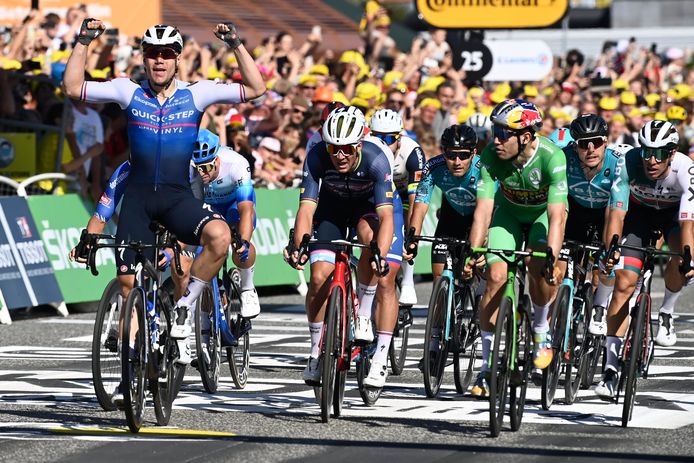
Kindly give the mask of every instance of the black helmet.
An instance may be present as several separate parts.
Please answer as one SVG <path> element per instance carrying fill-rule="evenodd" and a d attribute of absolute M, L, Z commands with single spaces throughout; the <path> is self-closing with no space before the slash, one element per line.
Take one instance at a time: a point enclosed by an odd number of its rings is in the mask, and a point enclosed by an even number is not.
<path fill-rule="evenodd" d="M 579 116 L 570 123 L 570 134 L 573 139 L 576 140 L 584 138 L 593 138 L 601 136 L 608 136 L 608 126 L 606 120 L 595 114 L 584 114 Z"/>
<path fill-rule="evenodd" d="M 473 149 L 477 146 L 478 138 L 474 129 L 468 125 L 460 124 L 458 125 L 452 125 L 445 129 L 441 137 L 440 144 L 443 149 Z"/>

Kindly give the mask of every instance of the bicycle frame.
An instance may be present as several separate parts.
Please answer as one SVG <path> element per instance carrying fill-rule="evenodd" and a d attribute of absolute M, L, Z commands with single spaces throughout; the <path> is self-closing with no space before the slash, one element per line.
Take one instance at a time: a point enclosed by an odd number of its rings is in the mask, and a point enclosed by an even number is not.
<path fill-rule="evenodd" d="M 340 288 L 345 296 L 342 303 L 342 320 L 347 321 L 347 308 L 348 294 L 350 294 L 352 301 L 356 301 L 356 295 L 353 289 L 351 273 L 349 266 L 350 256 L 343 250 L 339 249 L 335 256 L 335 268 L 333 272 L 333 278 L 330 286 L 328 300 L 330 299 L 330 295 L 336 288 Z M 345 352 L 347 347 L 353 336 L 347 333 L 347 323 L 342 323 L 342 327 L 343 331 L 340 335 L 340 355 L 338 361 L 338 368 L 340 371 L 347 370 L 350 362 L 353 356 L 350 351 L 349 360 L 345 360 Z M 353 302 L 351 309 L 353 313 L 352 321 L 356 315 L 354 302 Z M 323 342 L 324 333 L 323 332 L 322 341 Z"/>

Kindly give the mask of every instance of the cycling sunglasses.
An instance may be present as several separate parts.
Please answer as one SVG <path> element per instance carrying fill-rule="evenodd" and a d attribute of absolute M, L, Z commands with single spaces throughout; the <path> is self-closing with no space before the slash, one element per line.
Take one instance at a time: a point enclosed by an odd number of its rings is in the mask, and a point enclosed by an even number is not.
<path fill-rule="evenodd" d="M 351 156 L 356 154 L 358 145 L 335 145 L 326 143 L 326 147 L 329 154 L 335 157 L 339 157 L 341 155 L 347 157 Z"/>
<path fill-rule="evenodd" d="M 206 163 L 196 164 L 196 168 L 202 173 L 210 174 L 216 167 L 215 162 L 215 160 Z"/>
<path fill-rule="evenodd" d="M 582 149 L 588 149 L 590 144 L 593 144 L 594 149 L 598 149 L 606 143 L 606 138 L 601 136 L 599 137 L 585 138 L 576 140 L 577 146 Z"/>
<path fill-rule="evenodd" d="M 661 148 L 655 148 L 641 147 L 641 150 L 643 159 L 647 161 L 654 157 L 658 163 L 660 163 L 668 159 L 673 149 Z"/>
<path fill-rule="evenodd" d="M 499 139 L 499 141 L 504 142 L 513 136 L 517 136 L 519 133 L 515 131 L 509 129 L 503 126 L 497 125 L 493 125 L 493 137 Z"/>
<path fill-rule="evenodd" d="M 459 159 L 463 161 L 467 160 L 473 156 L 473 150 L 444 150 L 443 154 L 445 158 L 452 161 L 456 159 Z"/>
<path fill-rule="evenodd" d="M 145 58 L 152 59 L 156 59 L 160 56 L 166 60 L 175 59 L 178 55 L 172 48 L 166 47 L 150 47 L 145 50 L 144 53 Z"/>
<path fill-rule="evenodd" d="M 373 135 L 383 141 L 388 145 L 392 145 L 393 144 L 399 140 L 401 136 L 400 134 L 388 134 L 376 133 L 372 132 Z"/>

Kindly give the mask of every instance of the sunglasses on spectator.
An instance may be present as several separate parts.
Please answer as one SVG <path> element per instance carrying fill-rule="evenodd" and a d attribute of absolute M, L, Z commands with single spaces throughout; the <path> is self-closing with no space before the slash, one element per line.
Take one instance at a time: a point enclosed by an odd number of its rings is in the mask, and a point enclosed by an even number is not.
<path fill-rule="evenodd" d="M 314 86 L 303 85 L 299 86 L 303 89 L 310 89 L 314 90 L 318 87 Z"/>
<path fill-rule="evenodd" d="M 493 137 L 498 139 L 502 142 L 504 142 L 510 138 L 519 134 L 518 132 L 509 129 L 503 126 L 497 125 L 493 125 Z"/>
<path fill-rule="evenodd" d="M 349 157 L 355 155 L 357 151 L 358 145 L 335 145 L 326 143 L 326 147 L 329 154 L 337 158 L 338 156 Z"/>
<path fill-rule="evenodd" d="M 176 52 L 171 48 L 167 47 L 150 47 L 145 50 L 144 53 L 145 58 L 150 59 L 155 59 L 160 56 L 166 60 L 174 59 L 178 56 Z"/>
<path fill-rule="evenodd" d="M 664 148 L 654 148 L 642 147 L 641 149 L 643 160 L 649 161 L 653 156 L 657 162 L 660 163 L 668 159 L 671 154 L 672 149 Z"/>
<path fill-rule="evenodd" d="M 196 164 L 196 169 L 202 173 L 210 174 L 216 167 L 215 162 L 215 160 L 212 160 L 212 161 L 206 163 Z"/>
<path fill-rule="evenodd" d="M 297 108 L 293 108 L 293 112 L 299 114 L 300 114 L 304 116 L 310 112 L 306 109 L 304 110 Z"/>
<path fill-rule="evenodd" d="M 593 144 L 594 149 L 600 148 L 606 141 L 606 137 L 595 137 L 591 138 L 585 138 L 576 140 L 577 146 L 582 149 L 588 149 L 590 144 Z"/>
<path fill-rule="evenodd" d="M 459 159 L 463 161 L 468 159 L 473 156 L 473 150 L 444 150 L 443 154 L 445 158 L 452 161 L 456 159 Z"/>
<path fill-rule="evenodd" d="M 378 133 L 372 132 L 373 135 L 386 143 L 387 145 L 391 145 L 397 142 L 400 138 L 400 134 L 388 134 Z"/>
<path fill-rule="evenodd" d="M 404 104 L 404 100 L 394 100 L 391 99 L 387 100 L 387 103 L 393 105 L 400 105 Z"/>

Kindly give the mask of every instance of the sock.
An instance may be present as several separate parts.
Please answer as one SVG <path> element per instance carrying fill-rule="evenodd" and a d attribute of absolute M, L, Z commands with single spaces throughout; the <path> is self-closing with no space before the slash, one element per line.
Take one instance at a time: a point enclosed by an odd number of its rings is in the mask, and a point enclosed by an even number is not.
<path fill-rule="evenodd" d="M 310 356 L 317 359 L 320 355 L 320 343 L 323 325 L 325 324 L 322 321 L 313 323 L 309 322 L 309 328 L 311 343 L 311 351 Z"/>
<path fill-rule="evenodd" d="M 669 290 L 666 285 L 664 292 L 664 296 L 662 304 L 659 312 L 668 314 L 672 315 L 674 312 L 675 305 L 677 301 L 680 296 L 682 291 L 673 292 Z"/>
<path fill-rule="evenodd" d="M 615 372 L 618 371 L 619 360 L 619 354 L 621 347 L 622 343 L 622 339 L 617 336 L 609 336 L 609 334 L 606 338 L 606 350 L 607 356 L 605 369 L 613 369 Z"/>
<path fill-rule="evenodd" d="M 376 351 L 373 356 L 372 362 L 381 362 L 382 364 L 386 364 L 390 345 L 392 339 L 393 333 L 392 331 L 377 331 L 377 347 Z"/>
<path fill-rule="evenodd" d="M 187 307 L 194 307 L 196 301 L 199 296 L 205 287 L 206 287 L 207 283 L 201 280 L 194 276 L 191 276 L 188 286 L 183 296 L 179 300 L 176 305 L 179 306 L 183 305 Z"/>
<path fill-rule="evenodd" d="M 360 304 L 358 316 L 364 317 L 371 318 L 372 312 L 372 308 L 375 295 L 377 287 L 377 285 L 369 286 L 359 282 L 357 294 Z"/>
<path fill-rule="evenodd" d="M 414 275 L 414 265 L 409 264 L 409 262 L 403 260 L 402 265 L 403 272 L 402 273 L 403 278 L 401 282 L 402 286 L 407 286 L 414 287 L 413 273 Z"/>
<path fill-rule="evenodd" d="M 242 292 L 249 290 L 255 290 L 253 279 L 254 273 L 254 265 L 249 268 L 245 269 L 241 268 L 238 269 L 240 273 L 241 288 L 240 288 Z"/>
<path fill-rule="evenodd" d="M 593 306 L 598 306 L 607 307 L 609 298 L 611 296 L 614 286 L 609 286 L 605 284 L 601 281 L 599 281 L 598 286 L 595 292 L 593 300 Z"/>
<path fill-rule="evenodd" d="M 534 311 L 533 332 L 537 334 L 543 333 L 547 333 L 549 330 L 549 325 L 547 320 L 551 304 L 551 303 L 542 306 L 535 304 L 533 301 L 532 303 Z"/>
<path fill-rule="evenodd" d="M 482 362 L 481 371 L 489 371 L 488 361 L 491 350 L 492 343 L 494 338 L 494 333 L 486 331 L 481 331 L 482 349 Z"/>

